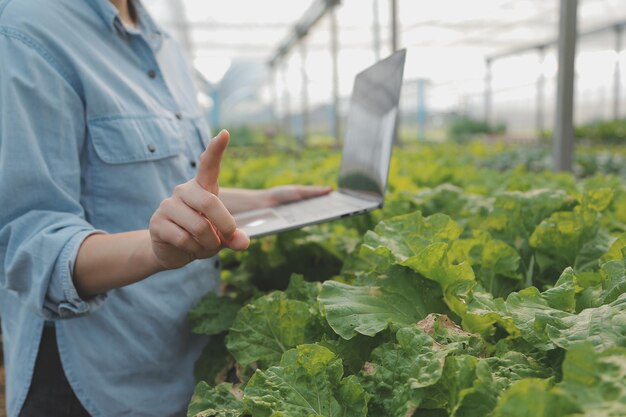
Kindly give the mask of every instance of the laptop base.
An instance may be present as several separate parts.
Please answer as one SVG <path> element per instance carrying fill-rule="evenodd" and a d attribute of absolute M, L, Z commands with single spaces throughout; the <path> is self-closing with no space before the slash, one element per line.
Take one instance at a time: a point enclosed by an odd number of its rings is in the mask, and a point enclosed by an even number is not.
<path fill-rule="evenodd" d="M 361 199 L 339 192 L 333 192 L 327 195 L 278 206 L 241 213 L 234 215 L 238 227 L 247 233 L 249 237 L 254 238 L 324 222 L 370 211 L 382 206 L 382 202 Z"/>

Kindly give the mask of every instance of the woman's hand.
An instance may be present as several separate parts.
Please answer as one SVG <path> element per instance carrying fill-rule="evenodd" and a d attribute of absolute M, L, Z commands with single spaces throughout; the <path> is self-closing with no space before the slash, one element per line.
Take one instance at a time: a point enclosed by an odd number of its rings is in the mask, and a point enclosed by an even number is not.
<path fill-rule="evenodd" d="M 221 131 L 202 154 L 196 178 L 175 188 L 172 196 L 164 200 L 151 218 L 149 230 L 141 230 L 111 234 L 94 233 L 85 239 L 79 249 L 73 273 L 73 280 L 79 294 L 84 297 L 99 294 L 137 282 L 163 270 L 181 267 L 196 259 L 211 257 L 225 247 L 240 251 L 248 247 L 249 239 L 246 234 L 237 228 L 234 219 L 217 196 L 219 192 L 218 180 L 221 160 L 229 139 L 228 131 Z"/>
<path fill-rule="evenodd" d="M 201 156 L 196 178 L 176 187 L 171 197 L 164 200 L 151 218 L 149 230 L 141 230 L 111 234 L 96 233 L 86 237 L 79 249 L 73 273 L 74 284 L 81 296 L 89 296 L 102 293 L 137 282 L 163 270 L 181 267 L 194 260 L 213 256 L 223 248 L 238 250 L 246 249 L 249 244 L 249 237 L 236 227 L 236 223 L 226 206 L 233 212 L 250 210 L 299 200 L 326 194 L 332 190 L 328 187 L 281 186 L 263 190 L 227 190 L 218 198 L 220 192 L 218 181 L 222 157 L 229 140 L 228 132 L 222 131 L 212 141 Z M 225 206 L 220 197 L 226 202 Z"/>
<path fill-rule="evenodd" d="M 329 187 L 309 186 L 293 185 L 287 185 L 258 190 L 254 189 L 231 189 L 225 188 L 221 190 L 220 198 L 229 211 L 234 214 L 260 209 L 323 195 L 327 194 L 333 189 Z"/>
<path fill-rule="evenodd" d="M 229 140 L 229 133 L 223 129 L 209 144 L 201 156 L 197 173 L 195 178 L 176 187 L 171 197 L 164 200 L 151 218 L 149 229 L 152 243 L 152 248 L 157 262 L 165 269 L 179 268 L 196 259 L 204 259 L 214 255 L 224 248 L 242 250 L 247 248 L 250 241 L 246 234 L 237 228 L 233 217 L 218 197 L 219 191 L 218 182 L 221 160 Z"/>
<path fill-rule="evenodd" d="M 279 186 L 273 187 L 267 190 L 267 205 L 272 206 L 279 205 L 306 199 L 321 196 L 331 192 L 333 188 L 326 186 L 313 186 L 291 185 L 287 185 L 283 186 Z"/>

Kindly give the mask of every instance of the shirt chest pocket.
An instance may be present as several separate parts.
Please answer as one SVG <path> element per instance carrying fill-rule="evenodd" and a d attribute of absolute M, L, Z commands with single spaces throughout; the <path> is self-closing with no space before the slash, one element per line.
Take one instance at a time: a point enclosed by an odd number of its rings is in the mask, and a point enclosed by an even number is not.
<path fill-rule="evenodd" d="M 88 153 L 87 174 L 83 181 L 84 191 L 87 201 L 88 214 L 93 224 L 111 231 L 120 231 L 146 227 L 150 217 L 163 199 L 169 197 L 174 187 L 189 180 L 194 174 L 190 167 L 188 130 L 183 121 L 155 116 L 145 117 L 121 117 L 92 119 L 88 121 L 90 149 Z"/>
<path fill-rule="evenodd" d="M 144 118 L 109 118 L 97 119 L 89 122 L 89 129 L 91 138 L 96 154 L 104 163 L 113 164 L 121 164 L 153 161 L 176 156 L 184 151 L 183 140 L 183 129 L 179 122 L 162 117 L 146 117 Z"/>

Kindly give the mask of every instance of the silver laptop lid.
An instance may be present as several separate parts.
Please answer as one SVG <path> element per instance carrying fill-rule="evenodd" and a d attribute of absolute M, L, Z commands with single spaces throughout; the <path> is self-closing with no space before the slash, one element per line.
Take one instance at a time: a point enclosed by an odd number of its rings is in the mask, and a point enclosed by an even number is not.
<path fill-rule="evenodd" d="M 356 76 L 350 103 L 338 185 L 340 190 L 348 192 L 368 195 L 382 201 L 386 187 L 392 148 L 395 133 L 400 93 L 403 77 L 406 50 L 404 48 L 363 71 Z"/>

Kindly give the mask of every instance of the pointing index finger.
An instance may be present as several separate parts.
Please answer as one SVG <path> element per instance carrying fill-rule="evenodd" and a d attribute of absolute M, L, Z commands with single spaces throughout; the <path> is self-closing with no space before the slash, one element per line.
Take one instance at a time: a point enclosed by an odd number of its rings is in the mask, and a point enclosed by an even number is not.
<path fill-rule="evenodd" d="M 216 195 L 219 193 L 219 187 L 218 182 L 222 158 L 229 141 L 229 132 L 223 128 L 210 142 L 205 150 L 200 157 L 199 164 L 195 179 L 201 187 Z"/>

